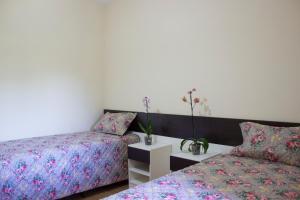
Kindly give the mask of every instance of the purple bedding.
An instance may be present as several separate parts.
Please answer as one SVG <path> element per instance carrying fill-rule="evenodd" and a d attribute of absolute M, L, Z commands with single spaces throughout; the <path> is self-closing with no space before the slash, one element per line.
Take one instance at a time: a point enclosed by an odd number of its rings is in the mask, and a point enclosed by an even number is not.
<path fill-rule="evenodd" d="M 77 193 L 128 179 L 127 158 L 127 144 L 139 142 L 139 136 L 132 134 L 123 136 L 119 136 L 93 132 L 85 132 L 83 133 L 76 133 L 18 140 L 5 142 L 0 143 L 0 200 L 31 199 L 55 199 L 65 197 Z"/>
<path fill-rule="evenodd" d="M 273 162 L 242 157 L 238 157 L 227 155 L 220 155 L 198 164 L 162 177 L 153 181 L 122 192 L 105 199 L 108 200 L 195 200 L 235 200 L 239 199 L 246 200 L 278 200 L 283 199 L 296 200 L 300 200 L 300 169 L 299 167 Z"/>

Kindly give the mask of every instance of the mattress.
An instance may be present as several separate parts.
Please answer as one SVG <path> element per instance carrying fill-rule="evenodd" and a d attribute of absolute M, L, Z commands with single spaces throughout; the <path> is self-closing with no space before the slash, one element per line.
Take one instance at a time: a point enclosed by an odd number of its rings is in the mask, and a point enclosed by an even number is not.
<path fill-rule="evenodd" d="M 65 197 L 77 193 L 128 179 L 127 154 L 127 144 L 139 142 L 139 137 L 133 134 L 129 134 L 124 136 L 119 136 L 94 132 L 77 133 L 42 137 L 4 142 L 0 142 L 0 200 L 29 199 L 55 199 Z"/>
<path fill-rule="evenodd" d="M 272 199 L 276 200 L 283 199 L 287 199 L 300 200 L 300 168 L 295 166 L 291 166 L 280 163 L 276 163 L 263 160 L 259 160 L 242 157 L 237 157 L 229 155 L 219 155 L 200 163 L 162 177 L 147 183 L 106 198 L 106 200 L 165 200 L 190 200 L 194 199 L 205 200 L 227 200 L 232 199 L 255 200 L 263 200 Z"/>

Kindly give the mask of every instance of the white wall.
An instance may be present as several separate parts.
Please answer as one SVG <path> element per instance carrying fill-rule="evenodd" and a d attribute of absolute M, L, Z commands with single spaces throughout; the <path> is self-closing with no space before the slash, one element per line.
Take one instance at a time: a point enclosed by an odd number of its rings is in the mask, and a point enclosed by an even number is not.
<path fill-rule="evenodd" d="M 141 98 L 148 94 L 152 99 L 152 112 L 160 111 L 164 113 L 189 114 L 188 107 L 179 100 L 189 88 L 195 87 L 199 89 L 200 95 L 208 98 L 214 116 L 245 118 L 300 122 L 300 78 L 300 0 L 230 0 L 226 1 L 210 0 L 115 0 L 103 6 L 93 0 L 0 0 L 0 141 L 12 139 L 85 130 L 89 129 L 103 108 L 130 110 L 143 110 Z"/>
<path fill-rule="evenodd" d="M 103 93 L 102 86 L 102 71 L 103 23 L 103 7 L 92 0 L 0 0 L 0 141 L 21 138 L 77 131 L 88 130 L 95 121 L 102 110 L 101 99 Z"/>
<path fill-rule="evenodd" d="M 213 0 L 115 0 L 106 7 L 105 40 L 105 90 L 104 107 L 116 109 L 131 110 L 143 110 L 141 98 L 148 94 L 152 99 L 152 111 L 159 110 L 164 113 L 170 113 L 189 114 L 187 106 L 181 102 L 180 98 L 189 89 L 196 86 L 200 91 L 200 95 L 208 98 L 214 116 L 300 122 L 300 20 L 300 0 L 229 0 L 225 1 Z"/>

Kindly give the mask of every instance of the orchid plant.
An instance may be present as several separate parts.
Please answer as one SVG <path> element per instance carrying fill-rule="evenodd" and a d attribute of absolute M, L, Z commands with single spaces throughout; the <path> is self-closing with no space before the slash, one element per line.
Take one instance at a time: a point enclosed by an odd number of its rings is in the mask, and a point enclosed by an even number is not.
<path fill-rule="evenodd" d="M 191 147 L 192 145 L 199 146 L 199 148 L 203 147 L 204 153 L 206 153 L 209 147 L 209 145 L 208 141 L 204 138 L 196 138 L 195 129 L 194 114 L 195 108 L 198 104 L 199 106 L 199 114 L 201 114 L 201 107 L 204 107 L 204 111 L 209 113 L 210 115 L 210 110 L 207 104 L 207 99 L 203 99 L 203 101 L 201 101 L 199 97 L 193 97 L 193 93 L 197 91 L 196 90 L 194 87 L 192 90 L 188 91 L 188 99 L 185 95 L 182 99 L 182 101 L 188 104 L 191 110 L 192 125 L 193 137 L 194 138 L 186 139 L 182 140 L 180 147 L 181 151 L 182 150 L 184 145 L 189 141 L 192 141 L 188 149 L 191 153 L 192 149 Z"/>
<path fill-rule="evenodd" d="M 150 98 L 146 96 L 146 97 L 143 98 L 143 102 L 146 112 L 146 125 L 141 124 L 143 123 L 138 122 L 138 124 L 140 128 L 148 137 L 152 135 L 152 130 L 153 132 L 152 125 L 151 121 L 149 117 L 150 103 Z"/>

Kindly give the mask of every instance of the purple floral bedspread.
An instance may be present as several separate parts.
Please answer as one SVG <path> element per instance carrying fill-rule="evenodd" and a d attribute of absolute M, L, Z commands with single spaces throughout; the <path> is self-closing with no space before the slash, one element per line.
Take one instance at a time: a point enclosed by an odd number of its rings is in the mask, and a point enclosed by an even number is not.
<path fill-rule="evenodd" d="M 123 136 L 119 136 L 93 132 L 67 134 L 10 141 L 0 143 L 0 200 L 31 199 L 37 200 L 38 199 L 44 200 L 61 198 L 77 193 L 124 180 L 128 178 L 127 159 L 127 145 L 131 143 L 135 143 L 139 141 L 138 136 L 131 134 Z"/>
<path fill-rule="evenodd" d="M 198 164 L 159 178 L 150 182 L 122 192 L 110 197 L 105 200 L 195 200 L 227 200 L 231 199 L 254 200 L 278 200 L 283 199 L 296 200 L 300 200 L 300 168 L 295 166 L 291 166 L 279 163 L 242 157 L 237 157 L 229 155 L 220 155 Z"/>

